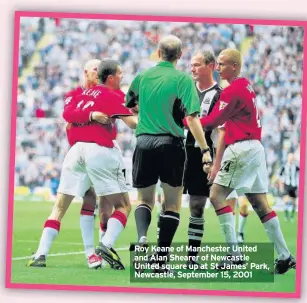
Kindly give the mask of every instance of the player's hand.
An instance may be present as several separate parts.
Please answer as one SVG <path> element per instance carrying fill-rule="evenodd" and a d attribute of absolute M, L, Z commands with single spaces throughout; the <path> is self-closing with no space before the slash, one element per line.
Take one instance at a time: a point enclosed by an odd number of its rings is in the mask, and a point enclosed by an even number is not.
<path fill-rule="evenodd" d="M 92 120 L 102 124 L 109 124 L 111 123 L 111 119 L 105 114 L 101 112 L 93 112 L 92 115 Z"/>
<path fill-rule="evenodd" d="M 215 165 L 214 164 L 211 168 L 210 172 L 208 174 L 207 178 L 209 182 L 209 184 L 213 183 L 214 180 L 220 168 L 221 167 L 219 167 Z"/>
<path fill-rule="evenodd" d="M 206 151 L 208 152 L 203 153 L 202 157 L 202 161 L 203 167 L 204 172 L 208 174 L 210 172 L 212 164 L 212 159 L 210 153 L 210 151 Z"/>
<path fill-rule="evenodd" d="M 138 114 L 139 112 L 139 106 L 137 105 L 133 107 L 132 106 L 131 110 L 134 114 Z"/>

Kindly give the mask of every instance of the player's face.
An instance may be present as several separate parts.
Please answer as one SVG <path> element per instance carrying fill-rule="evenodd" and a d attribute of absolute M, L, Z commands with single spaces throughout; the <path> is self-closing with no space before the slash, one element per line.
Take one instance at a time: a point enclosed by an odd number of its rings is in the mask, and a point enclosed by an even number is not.
<path fill-rule="evenodd" d="M 109 76 L 110 77 L 108 82 L 109 82 L 110 87 L 113 89 L 120 89 L 120 84 L 122 80 L 123 76 L 121 67 L 119 66 L 118 65 L 117 71 L 115 75 Z"/>
<path fill-rule="evenodd" d="M 191 64 L 191 69 L 192 77 L 194 81 L 198 81 L 204 78 L 207 78 L 212 72 L 212 64 L 210 64 L 206 65 L 204 62 L 204 57 L 200 55 L 199 55 L 192 57 Z"/>
<path fill-rule="evenodd" d="M 236 68 L 235 64 L 230 61 L 226 56 L 222 55 L 218 57 L 217 62 L 216 69 L 220 75 L 221 78 L 225 80 L 228 80 L 233 78 L 236 72 Z"/>
<path fill-rule="evenodd" d="M 98 66 L 94 65 L 91 69 L 85 71 L 86 78 L 88 83 L 92 85 L 97 85 L 98 83 L 98 73 L 97 75 Z"/>
<path fill-rule="evenodd" d="M 123 75 L 122 70 L 120 66 L 118 66 L 117 71 L 115 77 L 114 75 L 116 89 L 120 89 L 120 84 L 123 78 Z"/>

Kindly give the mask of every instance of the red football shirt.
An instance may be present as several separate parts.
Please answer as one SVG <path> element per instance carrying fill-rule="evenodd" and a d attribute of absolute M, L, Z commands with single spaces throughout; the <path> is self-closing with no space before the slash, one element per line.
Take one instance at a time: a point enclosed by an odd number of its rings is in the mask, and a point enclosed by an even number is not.
<path fill-rule="evenodd" d="M 103 112 L 111 118 L 117 118 L 121 116 L 132 116 L 133 114 L 129 109 L 125 107 L 125 103 L 124 96 L 101 85 L 98 85 L 93 88 L 85 90 L 80 94 L 68 100 L 65 104 L 63 116 L 66 121 L 72 125 L 69 131 L 70 135 L 70 144 L 72 145 L 78 142 L 92 142 L 107 147 L 114 147 L 113 141 L 116 137 L 116 130 L 114 120 L 109 124 L 106 125 L 100 124 L 94 121 L 90 123 L 90 113 L 94 111 Z"/>
<path fill-rule="evenodd" d="M 232 144 L 238 141 L 249 140 L 261 140 L 261 131 L 262 129 L 259 114 L 256 103 L 256 95 L 250 83 L 246 78 L 241 77 L 236 79 L 227 87 L 223 90 L 217 103 L 211 113 L 207 116 L 200 119 L 203 126 L 208 130 L 215 128 L 227 122 L 225 126 L 225 144 L 228 145 Z"/>
<path fill-rule="evenodd" d="M 65 94 L 64 99 L 64 105 L 67 104 L 69 104 L 73 97 L 75 97 L 79 95 L 83 92 L 85 88 L 82 86 L 78 86 L 78 87 L 72 90 Z M 70 130 L 72 126 L 71 123 L 67 123 L 66 128 L 66 132 L 68 141 L 71 146 L 72 144 L 72 139 L 70 135 Z"/>

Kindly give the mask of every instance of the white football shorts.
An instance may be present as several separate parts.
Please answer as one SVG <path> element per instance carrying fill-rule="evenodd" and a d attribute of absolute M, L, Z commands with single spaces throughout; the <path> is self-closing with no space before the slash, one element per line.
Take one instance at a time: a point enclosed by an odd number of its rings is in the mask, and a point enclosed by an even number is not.
<path fill-rule="evenodd" d="M 227 187 L 232 188 L 237 192 L 238 196 L 240 196 L 246 193 L 268 193 L 268 177 L 265 153 L 263 145 L 257 140 L 245 140 L 247 141 L 242 141 L 229 145 L 226 149 L 223 156 L 220 170 L 216 176 L 214 183 Z"/>
<path fill-rule="evenodd" d="M 67 194 L 77 197 L 83 197 L 88 189 L 92 186 L 94 189 L 97 196 L 103 196 L 120 193 L 124 193 L 128 192 L 124 175 L 124 167 L 121 152 L 117 147 L 109 148 L 103 147 L 95 143 L 78 142 L 70 148 L 63 162 L 60 183 L 58 190 L 59 193 Z"/>

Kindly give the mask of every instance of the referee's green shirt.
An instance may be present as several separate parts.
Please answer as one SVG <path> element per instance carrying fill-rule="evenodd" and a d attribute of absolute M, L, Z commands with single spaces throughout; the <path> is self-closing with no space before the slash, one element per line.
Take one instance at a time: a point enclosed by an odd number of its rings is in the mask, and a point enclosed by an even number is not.
<path fill-rule="evenodd" d="M 195 85 L 189 75 L 176 69 L 172 63 L 163 61 L 155 66 L 137 75 L 133 81 L 126 95 L 126 106 L 131 108 L 137 104 L 139 105 L 138 124 L 136 130 L 136 135 L 147 134 L 159 135 L 160 134 L 167 134 L 184 138 L 183 123 L 183 119 L 185 116 L 200 112 L 200 104 L 199 99 Z"/>

